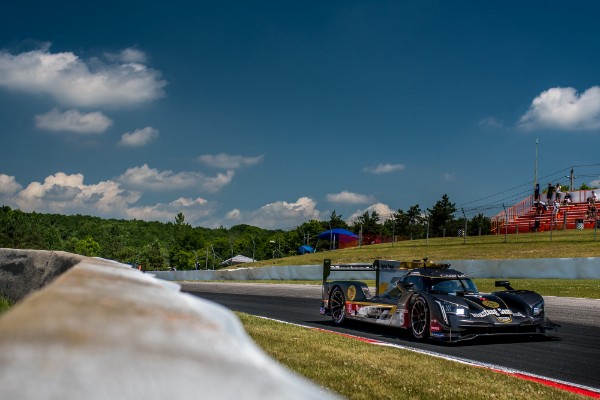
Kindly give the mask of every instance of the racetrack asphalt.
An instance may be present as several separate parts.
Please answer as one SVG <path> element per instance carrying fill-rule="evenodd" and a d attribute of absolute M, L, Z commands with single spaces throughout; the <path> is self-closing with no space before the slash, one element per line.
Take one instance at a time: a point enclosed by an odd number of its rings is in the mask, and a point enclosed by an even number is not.
<path fill-rule="evenodd" d="M 332 324 L 330 317 L 319 315 L 321 287 L 313 285 L 240 283 L 183 282 L 182 291 L 219 303 L 232 310 L 285 321 L 383 341 L 483 363 L 496 365 L 600 390 L 600 300 L 564 298 L 545 296 L 546 309 L 549 319 L 562 325 L 558 332 L 558 339 L 544 339 L 516 336 L 477 339 L 450 345 L 434 342 L 418 342 L 407 332 L 403 330 L 351 321 L 340 327 Z"/>

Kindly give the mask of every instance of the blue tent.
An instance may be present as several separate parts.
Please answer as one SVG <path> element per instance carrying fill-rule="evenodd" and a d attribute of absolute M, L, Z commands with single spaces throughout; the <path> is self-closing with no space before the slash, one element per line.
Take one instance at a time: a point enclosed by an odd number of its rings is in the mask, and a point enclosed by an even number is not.
<path fill-rule="evenodd" d="M 298 250 L 299 254 L 304 255 L 302 254 L 313 253 L 315 252 L 315 249 L 311 246 L 307 245 L 303 245 L 298 248 Z"/>
<path fill-rule="evenodd" d="M 324 232 L 318 235 L 318 238 L 328 240 L 333 245 L 332 249 L 336 249 L 336 241 L 338 248 L 344 247 L 355 239 L 358 239 L 358 235 L 345 229 L 339 228 L 335 228 Z"/>
<path fill-rule="evenodd" d="M 339 228 L 333 228 L 335 229 L 328 230 L 318 235 L 318 238 L 330 240 L 333 238 L 335 240 L 339 241 L 339 237 L 342 236 L 347 236 L 353 238 L 358 238 L 358 235 L 355 234 L 345 229 Z"/>

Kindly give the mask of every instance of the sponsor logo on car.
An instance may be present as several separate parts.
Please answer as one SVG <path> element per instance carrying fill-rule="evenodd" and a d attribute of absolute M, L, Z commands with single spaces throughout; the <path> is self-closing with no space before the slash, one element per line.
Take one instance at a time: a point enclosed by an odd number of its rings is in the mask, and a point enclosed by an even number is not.
<path fill-rule="evenodd" d="M 486 307 L 491 308 L 499 308 L 500 306 L 500 304 L 494 301 L 489 300 L 485 299 L 483 299 L 482 304 L 483 305 Z"/>
<path fill-rule="evenodd" d="M 356 287 L 352 285 L 348 287 L 347 292 L 347 297 L 350 302 L 356 298 Z"/>

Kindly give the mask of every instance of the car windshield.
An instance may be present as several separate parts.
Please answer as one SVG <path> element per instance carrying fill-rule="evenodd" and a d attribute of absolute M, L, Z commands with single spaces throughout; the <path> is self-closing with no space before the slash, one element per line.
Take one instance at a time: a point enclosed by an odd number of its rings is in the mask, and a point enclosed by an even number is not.
<path fill-rule="evenodd" d="M 452 293 L 462 292 L 463 293 L 477 293 L 478 289 L 471 279 L 465 278 L 455 278 L 451 279 L 431 279 L 429 289 L 431 291 L 451 294 Z"/>

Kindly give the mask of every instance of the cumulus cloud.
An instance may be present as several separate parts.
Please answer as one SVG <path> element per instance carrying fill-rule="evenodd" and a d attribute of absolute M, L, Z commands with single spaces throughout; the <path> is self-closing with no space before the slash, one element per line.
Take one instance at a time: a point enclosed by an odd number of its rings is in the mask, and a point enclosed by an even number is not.
<path fill-rule="evenodd" d="M 209 154 L 202 155 L 197 158 L 198 161 L 205 165 L 216 168 L 229 169 L 237 169 L 244 166 L 254 165 L 263 161 L 264 155 L 254 156 L 231 155 L 223 153 L 213 155 Z"/>
<path fill-rule="evenodd" d="M 126 210 L 127 217 L 144 220 L 154 220 L 166 222 L 172 222 L 177 214 L 181 212 L 185 215 L 186 221 L 193 225 L 198 225 L 201 221 L 214 214 L 215 210 L 215 205 L 202 198 L 179 198 L 169 203 L 160 203 L 152 205 L 131 207 Z"/>
<path fill-rule="evenodd" d="M 173 221 L 178 212 L 183 212 L 190 223 L 198 223 L 214 214 L 216 205 L 202 198 L 189 198 L 181 197 L 169 203 L 159 203 L 151 205 L 139 205 L 142 196 L 142 192 L 125 190 L 118 182 L 108 180 L 94 184 L 85 184 L 83 174 L 67 174 L 59 172 L 45 178 L 43 182 L 32 182 L 24 188 L 16 182 L 15 178 L 4 174 L 0 174 L 0 204 L 12 206 L 28 212 L 34 211 L 51 213 L 96 215 L 107 218 L 117 218 L 149 220 L 156 220 L 166 222 Z"/>
<path fill-rule="evenodd" d="M 208 177 L 203 174 L 196 172 L 190 172 L 186 171 L 177 173 L 169 170 L 163 171 L 154 168 L 150 168 L 146 163 L 140 167 L 134 167 L 127 170 L 120 176 L 116 178 L 117 181 L 128 187 L 140 190 L 152 190 L 156 191 L 175 190 L 190 188 L 194 188 L 212 193 L 217 192 L 232 181 L 234 175 L 234 171 L 230 170 L 225 173 L 220 173 L 213 177 Z"/>
<path fill-rule="evenodd" d="M 44 182 L 32 182 L 24 189 L 12 196 L 12 202 L 22 210 L 26 211 L 71 213 L 94 213 L 107 216 L 124 216 L 122 212 L 132 204 L 138 201 L 141 195 L 139 192 L 123 190 L 116 182 L 106 181 L 90 185 L 84 184 L 84 178 L 82 174 L 74 174 L 70 175 L 60 172 L 45 178 Z"/>
<path fill-rule="evenodd" d="M 381 174 L 392 173 L 390 172 L 400 171 L 404 170 L 405 166 L 402 164 L 391 164 L 387 163 L 385 164 L 380 164 L 376 166 L 366 167 L 363 169 L 367 172 L 378 175 Z"/>
<path fill-rule="evenodd" d="M 121 139 L 118 144 L 122 146 L 129 147 L 142 147 L 157 139 L 159 135 L 159 131 L 156 129 L 149 126 L 144 128 L 136 130 L 132 132 L 127 132 L 122 135 Z"/>
<path fill-rule="evenodd" d="M 104 132 L 112 125 L 113 121 L 101 112 L 92 112 L 83 114 L 78 111 L 73 109 L 61 113 L 56 107 L 45 114 L 35 116 L 36 128 L 53 131 L 58 131 L 71 132 L 85 134 L 96 134 Z"/>
<path fill-rule="evenodd" d="M 347 191 L 343 191 L 336 194 L 327 194 L 326 198 L 330 202 L 334 203 L 347 204 L 364 204 L 373 202 L 374 200 L 373 196 L 355 193 Z"/>
<path fill-rule="evenodd" d="M 22 186 L 17 182 L 14 176 L 10 176 L 5 174 L 0 174 L 0 195 L 11 195 L 21 190 Z"/>
<path fill-rule="evenodd" d="M 255 211 L 243 212 L 237 209 L 231 210 L 227 215 L 228 219 L 234 220 L 238 223 L 243 223 L 267 229 L 286 228 L 299 225 L 308 220 L 315 219 L 319 219 L 320 214 L 316 207 L 316 202 L 308 197 L 301 197 L 296 202 L 290 203 L 283 201 L 279 201 L 265 205 Z"/>
<path fill-rule="evenodd" d="M 581 93 L 577 93 L 576 89 L 570 87 L 564 88 L 558 87 L 549 89 L 543 92 L 534 99 L 528 111 L 520 118 L 519 126 L 526 130 L 546 129 L 575 130 L 589 130 L 600 129 L 600 87 L 594 86 Z"/>
<path fill-rule="evenodd" d="M 357 218 L 361 216 L 367 211 L 370 215 L 374 210 L 378 214 L 380 219 L 380 223 L 381 223 L 391 218 L 391 216 L 394 212 L 388 205 L 381 203 L 375 203 L 366 208 L 362 210 L 358 210 L 351 215 L 347 220 L 348 223 L 352 224 Z"/>
<path fill-rule="evenodd" d="M 227 212 L 225 218 L 228 220 L 236 221 L 240 219 L 241 215 L 241 211 L 240 210 L 236 208 Z"/>
<path fill-rule="evenodd" d="M 36 94 L 41 93 L 50 95 L 62 104 L 84 107 L 106 106 L 111 107 L 137 104 L 154 100 L 163 96 L 166 83 L 161 77 L 161 73 L 148 67 L 140 61 L 145 59 L 142 52 L 134 50 L 123 51 L 120 60 L 106 63 L 99 60 L 84 61 L 72 52 L 51 53 L 48 47 L 16 54 L 0 51 L 0 86 L 13 90 Z"/>

